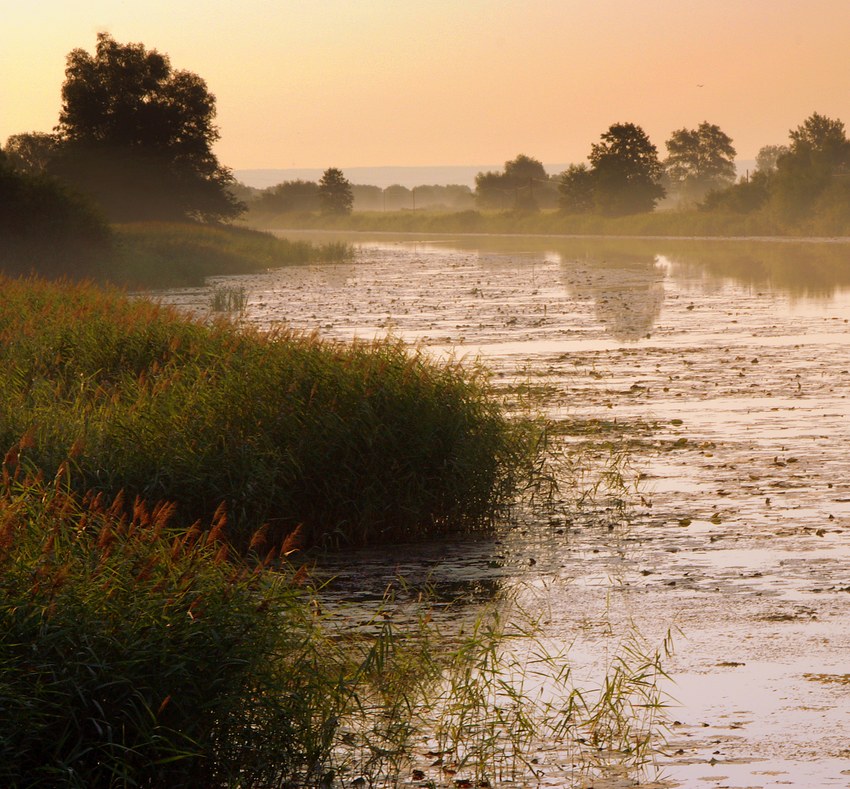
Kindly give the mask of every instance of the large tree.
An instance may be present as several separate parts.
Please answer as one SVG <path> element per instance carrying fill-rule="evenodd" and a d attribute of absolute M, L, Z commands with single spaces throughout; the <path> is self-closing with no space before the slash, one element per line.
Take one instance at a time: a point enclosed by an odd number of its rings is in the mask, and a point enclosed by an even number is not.
<path fill-rule="evenodd" d="M 695 129 L 682 128 L 673 132 L 666 144 L 668 155 L 664 165 L 672 189 L 683 203 L 696 203 L 711 191 L 722 189 L 734 184 L 736 171 L 734 161 L 736 153 L 731 138 L 716 125 L 704 121 Z"/>
<path fill-rule="evenodd" d="M 773 202 L 780 215 L 787 219 L 801 218 L 812 211 L 822 196 L 843 190 L 850 175 L 850 141 L 846 138 L 844 122 L 814 113 L 799 126 L 789 132 L 790 142 L 788 152 L 778 157 L 773 185 Z M 846 202 L 846 196 L 842 195 L 841 200 Z"/>
<path fill-rule="evenodd" d="M 481 172 L 476 177 L 476 198 L 480 206 L 487 208 L 511 208 L 523 210 L 536 210 L 541 207 L 548 207 L 554 204 L 556 195 L 554 186 L 540 161 L 524 154 L 519 154 L 516 158 L 505 162 L 504 172 L 493 171 Z"/>
<path fill-rule="evenodd" d="M 211 147 L 220 135 L 214 123 L 216 101 L 203 79 L 189 71 L 173 70 L 168 57 L 139 43 L 121 44 L 105 33 L 99 33 L 94 55 L 77 48 L 67 56 L 66 78 L 62 88 L 62 108 L 57 129 L 61 148 L 50 169 L 95 198 L 113 219 L 181 218 L 228 219 L 238 215 L 244 207 L 227 190 L 233 179 L 231 173 L 219 163 Z"/>
<path fill-rule="evenodd" d="M 325 170 L 318 186 L 318 194 L 322 213 L 329 214 L 345 215 L 350 214 L 353 208 L 353 191 L 350 183 L 339 168 L 330 168 Z"/>
<path fill-rule="evenodd" d="M 664 197 L 665 191 L 659 182 L 663 169 L 657 154 L 657 150 L 641 127 L 631 123 L 612 124 L 602 136 L 599 143 L 593 144 L 589 158 L 594 180 L 594 200 L 597 210 L 608 215 L 619 215 L 651 211 L 658 200 Z"/>

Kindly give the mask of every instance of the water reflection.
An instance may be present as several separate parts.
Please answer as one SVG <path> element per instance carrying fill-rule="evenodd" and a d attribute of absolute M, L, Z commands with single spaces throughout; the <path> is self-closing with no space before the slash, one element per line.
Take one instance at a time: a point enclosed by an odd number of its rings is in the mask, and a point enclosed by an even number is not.
<path fill-rule="evenodd" d="M 423 247 L 471 251 L 490 258 L 496 255 L 569 261 L 595 261 L 598 265 L 623 264 L 627 267 L 635 263 L 651 266 L 650 262 L 663 257 L 670 261 L 669 275 L 677 279 L 698 278 L 705 281 L 731 279 L 751 286 L 784 291 L 795 297 L 829 297 L 839 290 L 850 289 L 850 242 L 843 239 L 709 239 L 705 238 L 521 236 L 434 236 L 417 239 Z M 379 239 L 366 233 L 335 236 L 356 244 Z M 410 235 L 395 238 L 406 245 L 412 241 Z M 385 234 L 379 238 L 385 244 L 394 238 Z"/>
<path fill-rule="evenodd" d="M 561 267 L 567 291 L 574 299 L 594 301 L 596 318 L 604 326 L 605 332 L 618 341 L 636 341 L 649 335 L 652 327 L 660 314 L 664 299 L 664 269 L 655 259 L 624 255 L 606 259 L 562 259 Z"/>

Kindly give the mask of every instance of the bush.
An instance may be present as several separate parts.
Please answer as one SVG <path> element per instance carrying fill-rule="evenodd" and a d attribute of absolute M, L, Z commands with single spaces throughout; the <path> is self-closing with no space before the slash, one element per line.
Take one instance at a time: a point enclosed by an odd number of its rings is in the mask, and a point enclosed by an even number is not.
<path fill-rule="evenodd" d="M 112 235 L 105 221 L 83 197 L 68 190 L 55 181 L 44 176 L 26 175 L 0 163 L 0 268 L 6 272 L 31 273 L 52 277 L 70 274 L 80 277 L 96 276 L 99 272 L 99 262 L 112 252 Z"/>

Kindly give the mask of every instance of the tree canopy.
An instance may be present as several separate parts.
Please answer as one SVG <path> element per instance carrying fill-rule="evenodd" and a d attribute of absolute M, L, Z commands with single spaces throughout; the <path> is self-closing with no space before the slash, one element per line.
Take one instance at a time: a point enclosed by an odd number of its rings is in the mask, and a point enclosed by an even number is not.
<path fill-rule="evenodd" d="M 314 211 L 320 209 L 319 186 L 315 181 L 298 180 L 284 181 L 263 191 L 253 203 L 252 208 L 262 213 L 281 213 L 309 211 Z"/>
<path fill-rule="evenodd" d="M 652 210 L 658 200 L 664 197 L 666 191 L 659 183 L 663 168 L 658 158 L 657 150 L 641 127 L 632 123 L 615 123 L 601 135 L 600 142 L 593 144 L 589 158 L 594 179 L 594 199 L 596 207 L 601 213 L 613 215 L 637 213 Z"/>
<path fill-rule="evenodd" d="M 57 151 L 59 144 L 58 135 L 39 132 L 31 132 L 12 135 L 7 139 L 4 151 L 8 162 L 14 169 L 29 175 L 39 175 L 44 173 Z"/>
<path fill-rule="evenodd" d="M 663 164 L 672 187 L 683 202 L 695 202 L 703 198 L 708 192 L 725 188 L 734 183 L 736 172 L 734 160 L 736 153 L 731 138 L 716 125 L 704 121 L 695 129 L 682 128 L 673 132 L 666 143 L 668 157 Z"/>
<path fill-rule="evenodd" d="M 68 54 L 58 131 L 59 149 L 50 166 L 52 172 L 96 199 L 113 219 L 229 219 L 239 214 L 243 208 L 227 189 L 233 181 L 230 171 L 220 165 L 211 148 L 220 135 L 214 123 L 216 98 L 209 91 L 204 80 L 192 72 L 172 69 L 168 57 L 139 43 L 121 44 L 105 33 L 99 33 L 94 55 L 78 48 Z"/>
<path fill-rule="evenodd" d="M 559 187 L 560 196 L 559 201 L 560 209 L 565 213 L 571 214 L 580 213 L 588 213 L 593 211 L 595 205 L 594 188 L 594 175 L 587 165 L 582 163 L 570 165 L 560 176 Z"/>
<path fill-rule="evenodd" d="M 476 177 L 476 198 L 480 207 L 505 209 L 536 210 L 541 207 L 548 207 L 555 203 L 555 190 L 541 161 L 520 153 L 515 159 L 506 161 L 503 172 L 494 171 L 480 172 Z"/>
<path fill-rule="evenodd" d="M 770 174 L 776 170 L 778 159 L 789 152 L 788 146 L 782 145 L 766 145 L 760 148 L 756 156 L 756 170 L 761 173 Z"/>
<path fill-rule="evenodd" d="M 789 132 L 790 141 L 787 152 L 779 156 L 776 161 L 776 172 L 773 179 L 772 198 L 774 207 L 783 219 L 798 219 L 811 212 L 825 193 L 832 193 L 843 205 L 847 203 L 846 192 L 850 175 L 850 142 L 846 137 L 844 125 L 842 121 L 814 113 L 799 126 Z"/>
<path fill-rule="evenodd" d="M 324 172 L 319 184 L 319 199 L 322 212 L 326 214 L 346 215 L 351 213 L 353 206 L 353 194 L 351 184 L 339 168 L 328 168 Z"/>

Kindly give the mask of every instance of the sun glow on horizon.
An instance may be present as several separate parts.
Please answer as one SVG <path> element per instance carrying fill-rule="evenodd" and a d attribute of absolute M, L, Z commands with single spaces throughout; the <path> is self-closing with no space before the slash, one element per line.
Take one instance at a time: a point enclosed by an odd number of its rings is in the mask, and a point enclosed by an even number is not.
<path fill-rule="evenodd" d="M 169 55 L 173 66 L 200 74 L 216 96 L 221 139 L 215 148 L 223 164 L 236 168 L 408 165 L 464 165 L 504 161 L 522 152 L 544 161 L 583 161 L 601 132 L 616 121 L 640 123 L 661 152 L 671 131 L 707 120 L 720 126 L 732 137 L 740 159 L 752 159 L 762 145 L 785 142 L 789 130 L 815 111 L 850 122 L 850 78 L 844 65 L 850 5 L 842 0 L 813 0 L 805 6 L 790 0 L 754 0 L 748 3 L 657 0 L 562 1 L 434 0 L 426 4 L 408 0 L 330 0 L 309 4 L 273 4 L 261 0 L 171 3 L 155 0 L 135 7 L 102 0 L 48 0 L 7 9 L 0 39 L 0 145 L 14 133 L 51 130 L 58 118 L 65 57 L 73 47 L 93 51 L 97 31 L 106 30 L 121 42 L 138 41 Z"/>

